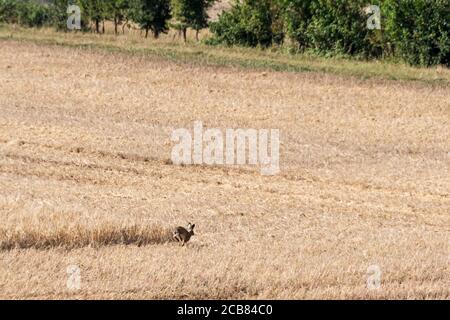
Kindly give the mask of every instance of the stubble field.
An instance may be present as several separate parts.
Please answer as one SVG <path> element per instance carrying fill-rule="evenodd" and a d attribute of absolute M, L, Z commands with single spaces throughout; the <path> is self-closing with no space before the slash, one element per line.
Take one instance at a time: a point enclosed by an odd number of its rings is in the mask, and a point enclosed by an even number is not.
<path fill-rule="evenodd" d="M 359 79 L 319 73 L 292 73 L 255 71 L 231 68 L 178 64 L 161 59 L 82 49 L 1 40 L 0 46 L 0 298 L 121 298 L 223 298 L 290 299 L 387 298 L 448 299 L 450 272 L 450 87 L 422 83 Z M 171 163 L 171 132 L 177 128 L 191 128 L 197 119 L 209 128 L 277 128 L 281 130 L 281 172 L 275 176 L 263 176 L 257 166 L 176 166 Z M 196 234 L 185 248 L 167 240 L 171 227 L 196 222 Z M 80 288 L 70 288 L 67 268 L 72 265 L 80 267 Z M 367 281 L 374 270 L 380 270 L 381 286 L 377 289 L 368 288 Z"/>

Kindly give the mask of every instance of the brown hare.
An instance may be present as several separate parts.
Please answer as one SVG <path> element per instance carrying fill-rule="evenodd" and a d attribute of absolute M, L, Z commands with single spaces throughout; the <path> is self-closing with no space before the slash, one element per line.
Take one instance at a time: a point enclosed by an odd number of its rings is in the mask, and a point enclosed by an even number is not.
<path fill-rule="evenodd" d="M 181 227 L 177 227 L 174 232 L 173 235 L 173 237 L 176 241 L 180 242 L 183 247 L 190 239 L 194 234 L 194 230 L 195 224 L 188 223 L 188 224 L 187 228 Z"/>

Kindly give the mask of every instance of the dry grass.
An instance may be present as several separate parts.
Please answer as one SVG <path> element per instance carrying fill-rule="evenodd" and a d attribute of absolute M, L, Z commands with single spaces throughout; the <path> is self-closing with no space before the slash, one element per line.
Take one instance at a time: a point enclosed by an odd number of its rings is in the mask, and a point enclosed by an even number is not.
<path fill-rule="evenodd" d="M 308 72 L 315 72 L 348 76 L 364 79 L 372 78 L 386 80 L 416 81 L 441 86 L 450 84 L 450 69 L 440 66 L 429 68 L 418 68 L 409 66 L 403 63 L 395 63 L 387 61 L 363 61 L 340 58 L 326 58 L 305 54 L 289 54 L 277 48 L 265 50 L 253 48 L 210 46 L 194 41 L 194 33 L 188 33 L 188 43 L 184 44 L 175 31 L 170 31 L 168 35 L 163 35 L 157 40 L 151 38 L 145 39 L 139 30 L 127 30 L 125 35 L 114 36 L 112 27 L 107 28 L 107 34 L 99 35 L 87 33 L 72 33 L 56 32 L 51 28 L 37 29 L 30 29 L 7 25 L 0 25 L 0 39 L 21 41 L 42 44 L 55 44 L 73 48 L 86 48 L 103 52 L 122 53 L 172 61 L 178 63 L 203 66 L 224 66 L 245 69 L 267 71 Z M 207 38 L 211 35 L 206 31 L 201 33 L 202 40 Z"/>
<path fill-rule="evenodd" d="M 58 248 L 73 249 L 83 247 L 98 247 L 110 245 L 135 245 L 140 246 L 154 244 L 162 244 L 170 242 L 172 240 L 170 231 L 157 226 L 153 227 L 148 227 L 140 225 L 125 226 L 109 225 L 105 223 L 101 225 L 96 225 L 89 227 L 83 227 L 79 225 L 64 228 L 60 228 L 50 225 L 46 225 L 46 230 L 40 226 L 37 228 L 22 226 L 13 230 L 9 229 L 0 229 L 0 250 L 25 249 L 47 249 Z"/>
<path fill-rule="evenodd" d="M 0 298 L 26 298 L 268 298 L 449 299 L 450 191 L 450 90 L 448 86 L 431 86 L 427 84 L 350 78 L 327 74 L 268 72 L 177 64 L 157 58 L 10 41 L 0 41 L 0 215 L 2 219 L 0 240 Z M 194 120 L 202 120 L 205 126 L 221 128 L 281 128 L 281 173 L 273 177 L 261 176 L 258 167 L 239 167 L 175 166 L 170 164 L 171 130 L 180 127 L 191 128 Z M 187 247 L 165 242 L 165 230 L 188 221 L 196 223 L 197 232 Z M 378 291 L 366 288 L 367 267 L 378 264 L 382 272 L 382 286 Z M 67 289 L 67 265 L 77 264 L 81 270 L 81 291 Z"/>

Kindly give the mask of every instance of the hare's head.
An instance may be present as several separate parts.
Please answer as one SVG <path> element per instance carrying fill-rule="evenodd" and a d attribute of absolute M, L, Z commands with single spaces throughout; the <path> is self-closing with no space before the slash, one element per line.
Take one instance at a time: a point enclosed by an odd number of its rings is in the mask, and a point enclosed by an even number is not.
<path fill-rule="evenodd" d="M 187 230 L 191 235 L 194 235 L 194 230 L 195 224 L 188 223 Z"/>

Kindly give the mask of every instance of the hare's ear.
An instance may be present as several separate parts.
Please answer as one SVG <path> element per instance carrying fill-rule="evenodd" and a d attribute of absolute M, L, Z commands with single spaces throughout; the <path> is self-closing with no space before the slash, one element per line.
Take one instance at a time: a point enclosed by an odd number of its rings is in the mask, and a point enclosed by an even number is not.
<path fill-rule="evenodd" d="M 192 224 L 191 227 L 191 229 L 194 229 L 195 225 L 196 224 Z"/>

